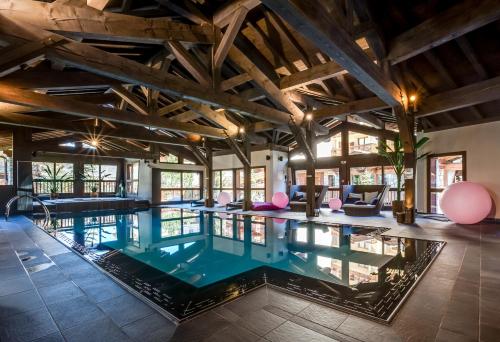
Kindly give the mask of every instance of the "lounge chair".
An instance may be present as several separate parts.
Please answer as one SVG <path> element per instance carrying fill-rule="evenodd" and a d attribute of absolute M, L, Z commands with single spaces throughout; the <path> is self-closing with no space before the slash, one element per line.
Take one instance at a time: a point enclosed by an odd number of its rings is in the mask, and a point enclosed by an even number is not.
<path fill-rule="evenodd" d="M 291 211 L 300 212 L 305 212 L 306 210 L 307 199 L 306 190 L 307 186 L 303 185 L 293 185 L 290 189 L 290 207 Z M 315 197 L 314 208 L 319 210 L 328 190 L 328 186 L 316 185 L 315 188 Z"/>
<path fill-rule="evenodd" d="M 347 216 L 374 216 L 379 215 L 384 203 L 385 198 L 390 187 L 389 185 L 345 185 L 342 192 L 343 204 L 342 208 Z M 379 193 L 375 197 L 365 202 L 365 194 L 370 193 L 375 193 L 375 192 Z"/>

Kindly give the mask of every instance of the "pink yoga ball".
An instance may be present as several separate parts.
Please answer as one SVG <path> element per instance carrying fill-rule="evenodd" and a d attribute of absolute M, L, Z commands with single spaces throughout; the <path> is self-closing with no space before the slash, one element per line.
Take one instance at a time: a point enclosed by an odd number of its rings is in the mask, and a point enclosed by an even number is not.
<path fill-rule="evenodd" d="M 335 211 L 337 211 L 341 209 L 342 205 L 342 201 L 340 199 L 336 198 L 331 198 L 329 201 L 328 206 L 329 204 L 329 208 Z"/>
<path fill-rule="evenodd" d="M 490 213 L 492 206 L 492 200 L 487 190 L 480 184 L 464 181 L 466 182 L 459 182 L 449 185 L 442 193 L 440 201 L 440 207 L 446 217 L 455 223 L 464 224 L 474 224 L 483 220 Z"/>
<path fill-rule="evenodd" d="M 279 208 L 283 209 L 284 208 L 288 205 L 289 201 L 289 199 L 287 195 L 285 193 L 281 192 L 278 192 L 274 194 L 272 198 L 272 204 Z"/>
<path fill-rule="evenodd" d="M 219 204 L 223 206 L 227 205 L 231 200 L 231 196 L 229 193 L 225 192 L 220 192 L 217 198 L 218 205 Z"/>
<path fill-rule="evenodd" d="M 272 221 L 277 224 L 283 224 L 287 222 L 287 219 L 281 218 L 273 218 Z"/>

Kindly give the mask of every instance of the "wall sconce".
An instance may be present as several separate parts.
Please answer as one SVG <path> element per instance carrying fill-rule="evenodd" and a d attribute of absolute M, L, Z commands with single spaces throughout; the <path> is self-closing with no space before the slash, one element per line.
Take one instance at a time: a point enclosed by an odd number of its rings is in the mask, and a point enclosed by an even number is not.
<path fill-rule="evenodd" d="M 279 161 L 283 161 L 283 156 L 279 156 L 278 159 Z"/>
<path fill-rule="evenodd" d="M 271 158 L 271 156 L 267 155 L 266 156 L 266 160 L 270 160 Z"/>

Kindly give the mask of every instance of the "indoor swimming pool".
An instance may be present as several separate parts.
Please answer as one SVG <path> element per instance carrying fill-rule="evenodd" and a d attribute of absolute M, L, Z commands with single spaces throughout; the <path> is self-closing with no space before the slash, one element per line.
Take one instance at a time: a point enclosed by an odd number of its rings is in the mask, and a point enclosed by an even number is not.
<path fill-rule="evenodd" d="M 399 307 L 443 246 L 444 242 L 391 237 L 389 229 L 346 225 L 322 224 L 275 218 L 171 208 L 154 208 L 147 211 L 129 212 L 92 212 L 59 216 L 53 219 L 48 232 L 102 269 L 165 310 L 174 320 L 181 321 L 261 286 L 267 285 L 365 317 L 387 323 L 393 318 Z"/>

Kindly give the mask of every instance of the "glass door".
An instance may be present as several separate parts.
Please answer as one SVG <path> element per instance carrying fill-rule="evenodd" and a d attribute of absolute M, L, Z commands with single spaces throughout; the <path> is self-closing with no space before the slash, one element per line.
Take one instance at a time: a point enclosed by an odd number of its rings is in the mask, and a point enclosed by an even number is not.
<path fill-rule="evenodd" d="M 428 212 L 441 214 L 442 212 L 439 205 L 440 198 L 443 191 L 447 186 L 453 183 L 466 180 L 466 157 L 465 152 L 449 153 L 428 156 L 427 170 L 428 186 L 427 192 L 428 196 L 427 200 Z"/>

